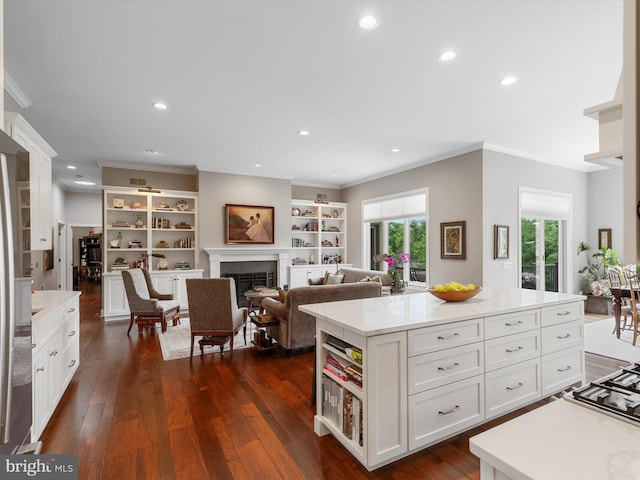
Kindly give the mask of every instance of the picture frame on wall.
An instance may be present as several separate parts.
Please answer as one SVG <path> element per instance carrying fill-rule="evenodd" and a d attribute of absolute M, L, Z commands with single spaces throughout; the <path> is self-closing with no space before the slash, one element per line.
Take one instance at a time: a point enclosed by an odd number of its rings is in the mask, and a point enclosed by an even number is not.
<path fill-rule="evenodd" d="M 441 259 L 466 259 L 466 221 L 459 221 L 455 222 L 440 223 L 441 231 Z"/>
<path fill-rule="evenodd" d="M 494 225 L 494 259 L 504 259 L 509 258 L 509 226 L 501 225 Z"/>
<path fill-rule="evenodd" d="M 599 249 L 607 248 L 610 249 L 611 247 L 611 229 L 599 229 L 598 232 L 598 241 Z"/>
<path fill-rule="evenodd" d="M 225 204 L 226 234 L 225 244 L 274 244 L 274 207 L 268 206 L 240 205 L 234 204 Z"/>

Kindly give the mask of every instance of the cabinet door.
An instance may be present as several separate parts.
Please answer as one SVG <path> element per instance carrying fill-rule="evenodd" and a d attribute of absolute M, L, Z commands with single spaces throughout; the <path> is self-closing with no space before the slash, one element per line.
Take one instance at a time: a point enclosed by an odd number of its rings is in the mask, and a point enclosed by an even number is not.
<path fill-rule="evenodd" d="M 47 394 L 48 410 L 53 412 L 61 394 L 61 366 L 62 353 L 60 349 L 60 338 L 56 336 L 49 341 L 45 347 L 47 354 Z"/>
<path fill-rule="evenodd" d="M 188 310 L 188 300 L 186 288 L 186 278 L 202 278 L 202 271 L 193 271 L 188 271 L 176 273 L 177 280 L 175 283 L 176 290 L 175 291 L 175 296 L 176 300 L 180 303 L 181 310 Z"/>
<path fill-rule="evenodd" d="M 176 276 L 171 272 L 162 273 L 158 273 L 154 272 L 152 276 L 154 287 L 159 293 L 166 294 L 173 294 L 175 299 L 176 289 Z"/>
<path fill-rule="evenodd" d="M 52 221 L 51 198 L 51 159 L 40 151 L 36 159 L 37 165 L 37 179 L 35 180 L 38 196 L 36 203 L 31 205 L 33 210 L 35 204 L 36 212 L 35 218 L 37 227 L 37 232 L 33 232 L 33 224 L 32 227 L 32 232 L 36 234 L 38 242 L 34 244 L 32 238 L 32 248 L 41 250 L 52 249 Z M 30 168 L 32 168 L 32 162 L 30 162 Z M 33 245 L 38 245 L 34 248 Z"/>
<path fill-rule="evenodd" d="M 123 281 L 121 274 L 117 273 L 118 274 L 106 275 L 103 278 L 103 316 L 106 317 L 129 314 L 129 308 Z"/>
<path fill-rule="evenodd" d="M 47 396 L 47 350 L 42 347 L 33 358 L 33 388 L 32 393 L 33 415 L 33 434 L 32 441 L 37 440 L 46 425 L 49 415 L 49 404 Z"/>
<path fill-rule="evenodd" d="M 367 463 L 369 467 L 379 464 L 407 452 L 407 348 L 406 331 L 368 338 L 363 361 L 366 382 L 365 423 L 368 427 L 368 433 L 365 432 L 367 453 Z"/>

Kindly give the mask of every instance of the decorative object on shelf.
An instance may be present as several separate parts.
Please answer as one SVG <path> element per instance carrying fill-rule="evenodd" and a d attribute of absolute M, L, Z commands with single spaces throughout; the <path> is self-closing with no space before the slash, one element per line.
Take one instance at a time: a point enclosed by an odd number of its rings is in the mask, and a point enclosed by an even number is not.
<path fill-rule="evenodd" d="M 318 193 L 317 196 L 316 200 L 315 198 L 315 203 L 323 204 L 327 204 L 329 203 L 326 199 L 327 195 Z"/>
<path fill-rule="evenodd" d="M 131 248 L 142 248 L 142 242 L 137 240 L 133 240 L 128 242 L 128 247 Z"/>
<path fill-rule="evenodd" d="M 226 216 L 226 244 L 254 243 L 255 244 L 274 244 L 274 207 L 225 204 Z"/>
<path fill-rule="evenodd" d="M 610 249 L 612 244 L 611 243 L 611 229 L 599 229 L 598 231 L 598 235 L 599 249 L 603 249 L 606 248 Z"/>
<path fill-rule="evenodd" d="M 441 259 L 466 259 L 466 221 L 453 222 L 441 223 Z"/>
<path fill-rule="evenodd" d="M 120 248 L 121 240 L 122 242 L 122 237 L 121 232 L 118 232 L 117 238 L 113 240 L 110 241 L 110 244 L 111 248 Z"/>
<path fill-rule="evenodd" d="M 292 208 L 291 216 L 300 216 L 301 214 L 301 212 L 299 208 Z"/>
<path fill-rule="evenodd" d="M 191 268 L 189 262 L 185 261 L 180 261 L 175 264 L 174 269 L 179 270 L 190 270 Z"/>
<path fill-rule="evenodd" d="M 176 207 L 178 211 L 188 211 L 189 209 L 189 205 L 188 201 L 184 200 L 180 200 L 176 202 Z"/>
<path fill-rule="evenodd" d="M 111 268 L 112 271 L 117 270 L 121 270 L 130 268 L 128 262 L 124 259 L 125 258 L 119 257 L 117 258 L 116 258 Z"/>
<path fill-rule="evenodd" d="M 122 209 L 124 206 L 124 199 L 118 198 L 114 198 L 113 201 L 113 208 L 115 208 Z"/>
<path fill-rule="evenodd" d="M 140 209 L 141 207 L 141 203 L 136 201 L 134 201 L 130 203 L 130 209 Z"/>
<path fill-rule="evenodd" d="M 337 209 L 334 209 L 332 212 L 332 216 L 333 218 L 337 218 L 339 217 L 339 213 Z"/>
<path fill-rule="evenodd" d="M 292 259 L 292 265 L 305 265 L 309 263 L 305 260 L 305 259 L 297 257 Z"/>
<path fill-rule="evenodd" d="M 183 222 L 181 222 L 175 225 L 176 230 L 177 229 L 190 229 L 192 228 L 190 224 Z"/>
<path fill-rule="evenodd" d="M 156 248 L 170 248 L 169 244 L 166 241 L 162 240 L 157 243 Z"/>
<path fill-rule="evenodd" d="M 165 201 L 161 201 L 156 208 L 158 210 L 171 210 L 171 207 Z"/>
<path fill-rule="evenodd" d="M 494 225 L 494 259 L 504 259 L 509 258 L 509 227 L 502 225 Z"/>
<path fill-rule="evenodd" d="M 126 228 L 130 227 L 130 226 L 129 222 L 121 220 L 115 220 L 111 225 L 112 228 L 121 228 L 126 227 Z"/>
<path fill-rule="evenodd" d="M 436 286 L 427 288 L 427 291 L 436 297 L 447 302 L 461 302 L 473 297 L 479 293 L 482 289 L 482 287 L 473 284 L 473 288 L 469 288 L 466 290 L 441 290 L 437 288 L 440 287 L 446 288 L 446 286 L 438 285 Z M 467 287 L 471 287 L 470 283 Z M 455 282 L 448 282 L 451 283 L 457 283 Z"/>
<path fill-rule="evenodd" d="M 168 269 L 168 262 L 166 258 L 164 257 L 160 258 L 159 258 L 157 265 L 157 268 L 160 270 L 164 270 Z"/>
<path fill-rule="evenodd" d="M 138 215 L 137 216 L 135 223 L 136 228 L 143 228 L 144 226 L 144 222 L 141 217 L 142 216 Z"/>

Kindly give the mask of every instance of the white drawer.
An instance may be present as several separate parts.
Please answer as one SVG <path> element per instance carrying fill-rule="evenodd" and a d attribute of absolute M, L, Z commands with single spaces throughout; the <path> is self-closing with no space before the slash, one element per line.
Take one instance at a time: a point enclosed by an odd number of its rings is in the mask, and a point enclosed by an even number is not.
<path fill-rule="evenodd" d="M 585 368 L 583 347 L 579 346 L 563 351 L 556 352 L 542 357 L 542 392 L 543 396 L 551 395 L 575 383 L 584 381 Z"/>
<path fill-rule="evenodd" d="M 554 352 L 577 346 L 581 346 L 584 344 L 583 325 L 583 318 L 569 322 L 559 324 L 549 327 L 542 328 L 542 355 Z"/>
<path fill-rule="evenodd" d="M 540 359 L 530 360 L 497 370 L 485 374 L 486 386 L 486 419 L 492 418 L 539 399 L 541 395 L 541 384 Z"/>
<path fill-rule="evenodd" d="M 541 308 L 542 318 L 542 326 L 548 326 L 583 318 L 583 312 L 584 306 L 583 302 L 576 302 L 572 303 L 543 307 Z"/>
<path fill-rule="evenodd" d="M 485 320 L 485 334 L 487 339 L 533 330 L 540 327 L 540 313 L 538 309 L 486 317 Z"/>
<path fill-rule="evenodd" d="M 410 357 L 462 345 L 478 342 L 484 339 L 482 318 L 463 321 L 408 331 L 408 354 Z"/>
<path fill-rule="evenodd" d="M 531 331 L 492 339 L 485 341 L 485 360 L 486 370 L 489 371 L 508 366 L 512 364 L 539 357 L 541 351 L 539 330 Z"/>
<path fill-rule="evenodd" d="M 484 369 L 484 344 L 480 342 L 413 357 L 408 358 L 408 386 L 410 395 L 483 373 Z"/>
<path fill-rule="evenodd" d="M 68 345 L 79 337 L 79 315 L 75 314 L 66 319 L 62 325 L 60 332 L 62 339 L 62 344 L 61 348 L 65 349 Z"/>
<path fill-rule="evenodd" d="M 435 443 L 444 438 L 482 422 L 484 418 L 484 385 L 483 376 L 480 375 L 409 397 L 409 450 Z"/>
<path fill-rule="evenodd" d="M 32 342 L 36 344 L 35 349 L 38 349 L 44 345 L 56 332 L 59 326 L 60 315 L 59 311 L 55 311 L 39 320 L 33 328 L 36 333 L 32 338 Z"/>

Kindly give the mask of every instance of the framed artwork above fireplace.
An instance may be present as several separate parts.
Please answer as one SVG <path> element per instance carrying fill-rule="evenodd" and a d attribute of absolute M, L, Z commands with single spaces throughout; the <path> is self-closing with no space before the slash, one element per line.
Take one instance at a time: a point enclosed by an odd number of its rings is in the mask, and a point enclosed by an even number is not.
<path fill-rule="evenodd" d="M 225 207 L 226 231 L 226 244 L 274 244 L 274 207 L 246 205 L 226 204 Z"/>

